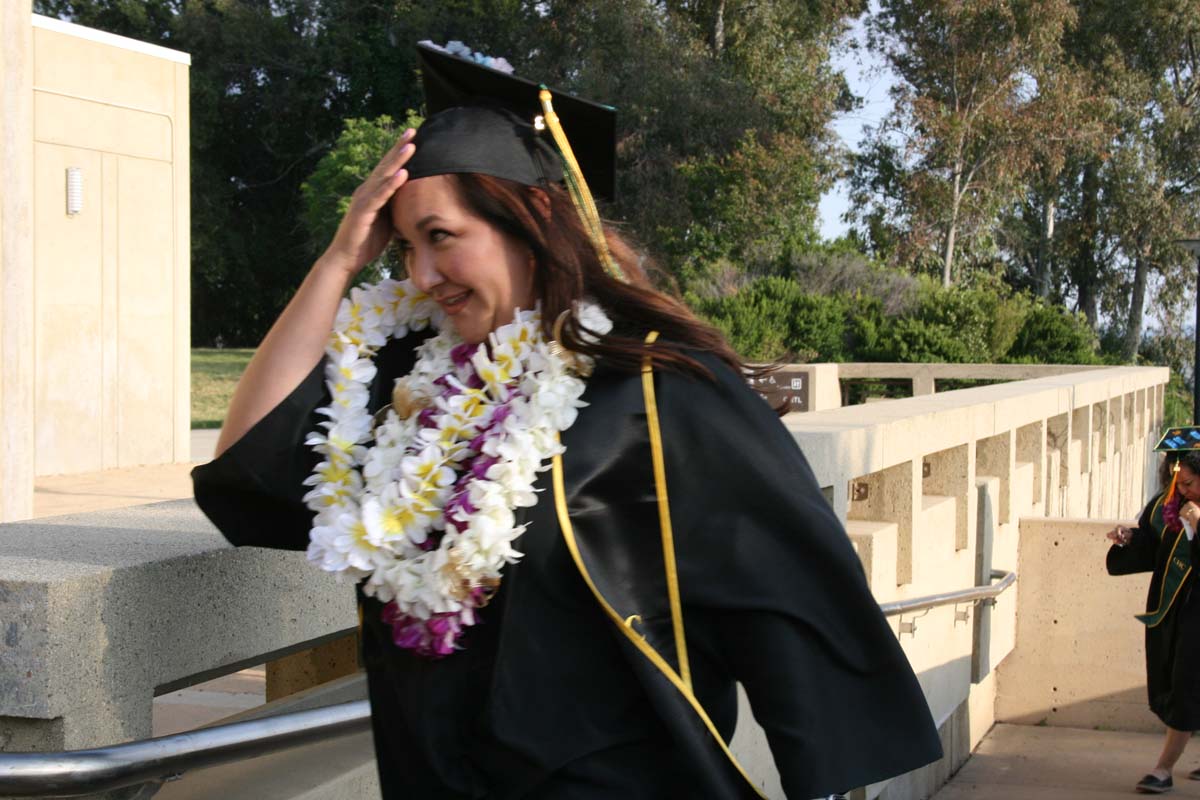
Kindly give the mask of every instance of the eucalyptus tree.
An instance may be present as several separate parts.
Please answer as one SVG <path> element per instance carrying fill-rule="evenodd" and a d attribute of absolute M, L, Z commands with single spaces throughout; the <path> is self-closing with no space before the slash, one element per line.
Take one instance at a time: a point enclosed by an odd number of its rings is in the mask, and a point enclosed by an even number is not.
<path fill-rule="evenodd" d="M 997 252 L 996 223 L 1001 211 L 1022 191 L 1027 173 L 1035 162 L 1035 145 L 1045 140 L 1048 85 L 1038 84 L 1047 65 L 1058 59 L 1064 30 L 1073 22 L 1074 10 L 1069 0 L 981 0 L 969 3 L 952 0 L 883 0 L 869 21 L 869 41 L 899 79 L 891 91 L 894 108 L 870 133 L 852 180 L 852 194 L 859 209 L 859 221 L 873 237 L 894 242 L 894 257 L 914 268 L 940 272 L 944 286 L 953 283 L 957 259 L 990 259 Z"/>

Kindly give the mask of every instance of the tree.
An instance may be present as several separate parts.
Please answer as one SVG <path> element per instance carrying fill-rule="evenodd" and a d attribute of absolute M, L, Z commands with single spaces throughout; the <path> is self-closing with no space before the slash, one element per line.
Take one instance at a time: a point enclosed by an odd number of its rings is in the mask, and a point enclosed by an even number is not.
<path fill-rule="evenodd" d="M 504 56 L 523 74 L 537 77 L 554 87 L 611 103 L 619 108 L 619 197 L 609 210 L 675 274 L 703 274 L 704 263 L 724 259 L 739 265 L 771 259 L 815 241 L 815 203 L 836 168 L 827 123 L 846 96 L 844 83 L 828 65 L 828 47 L 863 0 L 732 0 L 721 6 L 651 0 L 452 0 L 435 4 L 401 0 L 367 4 L 338 0 L 36 0 L 37 11 L 192 53 L 193 340 L 251 345 L 261 337 L 323 244 L 321 230 L 304 227 L 301 185 L 335 144 L 347 119 L 374 120 L 422 107 L 413 44 L 420 40 L 464 40 L 477 50 Z M 770 215 L 753 214 L 753 206 L 771 209 Z M 705 193 L 706 187 L 720 187 L 720 197 Z"/>
<path fill-rule="evenodd" d="M 885 0 L 869 22 L 870 43 L 879 49 L 900 80 L 892 91 L 895 108 L 874 131 L 854 174 L 853 193 L 869 231 L 892 228 L 901 259 L 917 268 L 937 266 L 944 286 L 953 282 L 955 262 L 960 252 L 987 256 L 993 249 L 994 224 L 999 212 L 1014 196 L 1031 161 L 1031 146 L 1046 128 L 1046 102 L 1038 102 L 1038 76 L 1057 55 L 1062 34 L 1074 15 L 1068 0 L 984 0 L 965 4 L 957 0 Z"/>
<path fill-rule="evenodd" d="M 1200 2 L 1167 0 L 1083 0 L 1078 3 L 1078 23 L 1065 37 L 1064 51 L 1076 69 L 1089 73 L 1104 104 L 1104 137 L 1069 158 L 1062 179 L 1064 222 L 1057 250 L 1066 268 L 1061 277 L 1064 295 L 1071 295 L 1095 328 L 1102 312 L 1125 323 L 1119 353 L 1126 362 L 1135 359 L 1142 334 L 1144 308 L 1150 296 L 1188 291 L 1190 282 L 1182 279 L 1188 261 L 1174 249 L 1171 241 L 1196 229 L 1200 154 L 1197 149 L 1200 85 L 1200 64 L 1197 60 L 1197 37 L 1200 33 Z"/>

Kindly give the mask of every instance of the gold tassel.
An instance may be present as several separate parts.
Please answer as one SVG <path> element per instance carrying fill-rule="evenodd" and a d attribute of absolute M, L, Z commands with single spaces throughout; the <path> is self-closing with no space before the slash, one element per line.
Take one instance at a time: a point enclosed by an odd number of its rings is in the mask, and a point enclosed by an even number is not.
<path fill-rule="evenodd" d="M 617 280 L 628 282 L 626 277 L 609 251 L 599 213 L 558 117 L 552 106 L 551 92 L 543 85 L 539 92 L 545 124 L 549 129 L 563 161 L 565 181 L 585 229 L 606 272 Z"/>
<path fill-rule="evenodd" d="M 1172 467 L 1172 478 L 1168 490 L 1165 502 L 1169 502 L 1175 494 L 1177 481 L 1181 466 L 1179 460 L 1176 460 Z"/>

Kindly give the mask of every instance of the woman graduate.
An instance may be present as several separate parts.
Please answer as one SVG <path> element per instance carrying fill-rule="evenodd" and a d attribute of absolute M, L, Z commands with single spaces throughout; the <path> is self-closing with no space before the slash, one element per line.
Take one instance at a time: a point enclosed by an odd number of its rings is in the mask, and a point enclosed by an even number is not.
<path fill-rule="evenodd" d="M 1168 429 L 1155 449 L 1167 453 L 1160 470 L 1160 482 L 1164 488 L 1144 509 L 1134 530 L 1120 526 L 1107 534 L 1112 543 L 1107 556 L 1107 569 L 1112 576 L 1152 571 L 1145 613 L 1136 616 L 1146 626 L 1145 645 L 1149 706 L 1167 728 L 1163 749 L 1155 767 L 1134 786 L 1141 793 L 1163 793 L 1173 788 L 1172 771 L 1193 732 L 1200 729 L 1200 596 L 1193 596 L 1195 581 L 1191 565 L 1198 563 L 1196 534 L 1200 521 L 1200 427 Z M 1187 776 L 1200 781 L 1200 768 Z"/>
<path fill-rule="evenodd" d="M 306 550 L 313 565 L 358 580 L 362 643 L 382 791 L 386 798 L 749 798 L 762 794 L 727 749 L 737 720 L 736 682 L 742 682 L 767 737 L 788 796 L 805 800 L 884 779 L 940 758 L 939 740 L 914 675 L 866 585 L 857 557 L 797 446 L 765 402 L 745 385 L 742 363 L 720 336 L 678 302 L 650 288 L 638 255 L 600 221 L 584 180 L 611 194 L 614 131 L 612 110 L 549 91 L 424 44 L 419 48 L 430 116 L 415 135 L 409 130 L 356 191 L 336 236 L 259 347 L 233 398 L 214 462 L 194 471 L 196 501 L 233 544 Z M 409 279 L 345 290 L 394 236 L 404 250 Z M 576 131 L 577 163 L 563 130 Z"/>

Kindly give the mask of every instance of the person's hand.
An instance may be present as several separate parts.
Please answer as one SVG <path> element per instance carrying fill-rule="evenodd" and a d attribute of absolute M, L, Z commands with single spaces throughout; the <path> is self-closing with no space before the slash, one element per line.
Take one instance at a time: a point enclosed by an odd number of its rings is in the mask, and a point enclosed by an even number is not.
<path fill-rule="evenodd" d="M 1115 544 L 1122 547 L 1128 544 L 1132 537 L 1132 532 L 1129 528 L 1119 525 L 1111 531 L 1107 533 L 1107 538 Z"/>
<path fill-rule="evenodd" d="M 393 236 L 393 228 L 386 206 L 394 194 L 408 179 L 408 171 L 402 168 L 416 150 L 411 141 L 416 132 L 411 128 L 406 130 L 352 195 L 350 204 L 323 259 L 354 275 L 381 254 Z"/>
<path fill-rule="evenodd" d="M 1200 506 L 1190 501 L 1183 504 L 1180 510 L 1180 518 L 1189 524 L 1193 531 L 1197 530 L 1200 526 L 1197 524 L 1200 519 Z"/>

